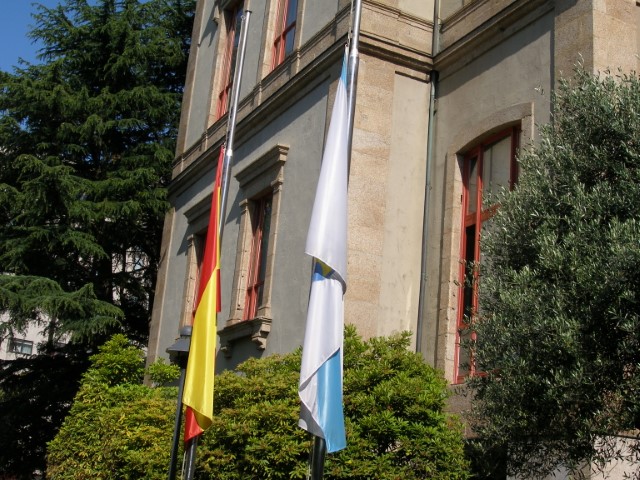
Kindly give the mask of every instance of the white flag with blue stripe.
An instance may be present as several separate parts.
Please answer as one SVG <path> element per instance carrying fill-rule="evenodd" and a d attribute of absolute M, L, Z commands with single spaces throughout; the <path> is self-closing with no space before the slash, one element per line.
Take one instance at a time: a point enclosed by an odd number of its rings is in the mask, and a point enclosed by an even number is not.
<path fill-rule="evenodd" d="M 325 439 L 328 453 L 345 448 L 346 444 L 342 397 L 344 307 L 343 296 L 346 290 L 347 260 L 347 213 L 348 133 L 347 128 L 348 106 L 346 84 L 346 54 L 330 121 L 305 251 L 314 258 L 314 265 L 303 350 L 299 390 L 301 405 L 300 426 L 315 435 Z"/>

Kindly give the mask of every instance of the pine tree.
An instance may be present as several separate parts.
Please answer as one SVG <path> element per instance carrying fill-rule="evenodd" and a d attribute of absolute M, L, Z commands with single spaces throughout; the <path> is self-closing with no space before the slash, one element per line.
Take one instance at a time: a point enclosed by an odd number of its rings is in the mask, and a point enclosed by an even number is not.
<path fill-rule="evenodd" d="M 640 408 L 640 209 L 640 81 L 637 76 L 596 77 L 579 70 L 571 83 L 564 81 L 554 96 L 553 123 L 541 130 L 540 144 L 522 153 L 520 183 L 500 200 L 501 206 L 482 239 L 486 259 L 480 267 L 480 311 L 476 323 L 477 334 L 476 355 L 478 370 L 486 373 L 474 379 L 476 431 L 486 452 L 504 455 L 509 472 L 525 477 L 541 477 L 560 467 L 579 473 L 583 468 L 601 469 L 609 460 L 630 460 L 638 477 Z M 622 443 L 618 435 L 631 437 Z"/>
<path fill-rule="evenodd" d="M 15 378 L 62 356 L 78 367 L 86 364 L 87 352 L 114 332 L 121 331 L 143 343 L 147 337 L 163 220 L 167 205 L 165 188 L 170 176 L 195 0 L 66 0 L 56 8 L 39 7 L 31 37 L 41 43 L 40 64 L 22 64 L 11 73 L 0 72 L 0 312 L 4 312 L 0 329 L 0 340 L 18 336 L 30 324 L 37 324 L 46 336 L 38 357 L 22 361 L 21 369 L 3 362 L 0 372 L 0 424 L 5 432 L 15 431 L 24 419 L 17 418 L 13 409 L 28 402 L 68 404 L 76 390 L 81 368 L 69 367 L 66 389 L 53 389 L 46 378 L 38 378 L 37 387 L 21 389 Z M 52 436 L 29 430 L 23 434 L 29 441 L 12 442 L 10 438 L 0 437 L 0 472 L 26 475 L 43 466 L 42 447 Z M 13 469 L 6 469 L 10 457 L 29 458 Z M 70 339 L 74 353 L 67 355 L 58 342 Z M 61 392 L 56 398 L 47 397 L 48 391 Z M 54 430 L 58 416 L 49 416 Z M 31 415 L 46 415 L 32 410 Z"/>

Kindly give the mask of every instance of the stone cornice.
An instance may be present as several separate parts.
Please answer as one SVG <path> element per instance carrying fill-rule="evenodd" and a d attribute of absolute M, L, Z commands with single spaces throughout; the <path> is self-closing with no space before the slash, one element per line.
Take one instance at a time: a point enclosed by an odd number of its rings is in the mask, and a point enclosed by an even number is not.
<path fill-rule="evenodd" d="M 360 47 L 361 51 L 370 55 L 396 64 L 423 72 L 429 71 L 432 64 L 431 46 L 433 29 L 433 22 L 407 13 L 397 8 L 394 8 L 377 1 L 368 1 L 363 4 L 363 15 L 361 31 Z M 395 24 L 396 28 L 383 28 L 389 24 Z"/>
<path fill-rule="evenodd" d="M 270 170 L 275 169 L 279 172 L 275 175 L 280 178 L 282 174 L 280 172 L 286 161 L 287 154 L 289 149 L 288 145 L 283 145 L 277 144 L 268 151 L 256 161 L 248 165 L 242 170 L 235 174 L 235 178 L 237 179 L 241 186 L 248 184 L 256 178 L 264 174 Z"/>
<path fill-rule="evenodd" d="M 501 43 L 528 24 L 555 8 L 553 0 L 479 0 L 468 5 L 451 16 L 447 18 L 445 23 L 441 26 L 441 51 L 436 54 L 435 63 L 435 69 L 441 72 L 441 79 L 445 77 L 448 72 L 454 71 L 471 62 L 493 47 Z"/>

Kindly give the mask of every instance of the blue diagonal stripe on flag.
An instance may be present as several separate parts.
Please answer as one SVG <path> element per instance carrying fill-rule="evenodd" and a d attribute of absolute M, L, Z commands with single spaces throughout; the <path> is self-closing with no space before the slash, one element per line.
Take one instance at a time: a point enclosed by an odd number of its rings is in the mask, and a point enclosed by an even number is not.
<path fill-rule="evenodd" d="M 344 306 L 343 296 L 346 290 L 347 246 L 347 197 L 348 151 L 346 72 L 346 59 L 345 55 L 328 131 L 305 251 L 314 258 L 314 270 L 312 279 L 302 359 L 299 392 L 301 403 L 300 426 L 315 435 L 324 438 L 329 453 L 345 448 L 346 444 L 342 397 Z"/>

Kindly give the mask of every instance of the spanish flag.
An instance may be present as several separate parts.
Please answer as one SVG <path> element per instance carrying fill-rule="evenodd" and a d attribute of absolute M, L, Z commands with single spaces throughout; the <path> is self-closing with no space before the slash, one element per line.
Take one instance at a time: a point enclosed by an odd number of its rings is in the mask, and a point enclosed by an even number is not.
<path fill-rule="evenodd" d="M 212 424 L 213 412 L 214 380 L 217 330 L 217 314 L 220 310 L 220 248 L 218 234 L 218 227 L 220 223 L 221 185 L 224 151 L 221 147 L 219 156 L 213 193 L 208 231 L 207 232 L 199 286 L 196 299 L 196 311 L 193 321 L 192 334 L 184 387 L 183 402 L 187 408 L 186 412 L 184 441 L 187 442 L 194 437 L 199 435 Z"/>

